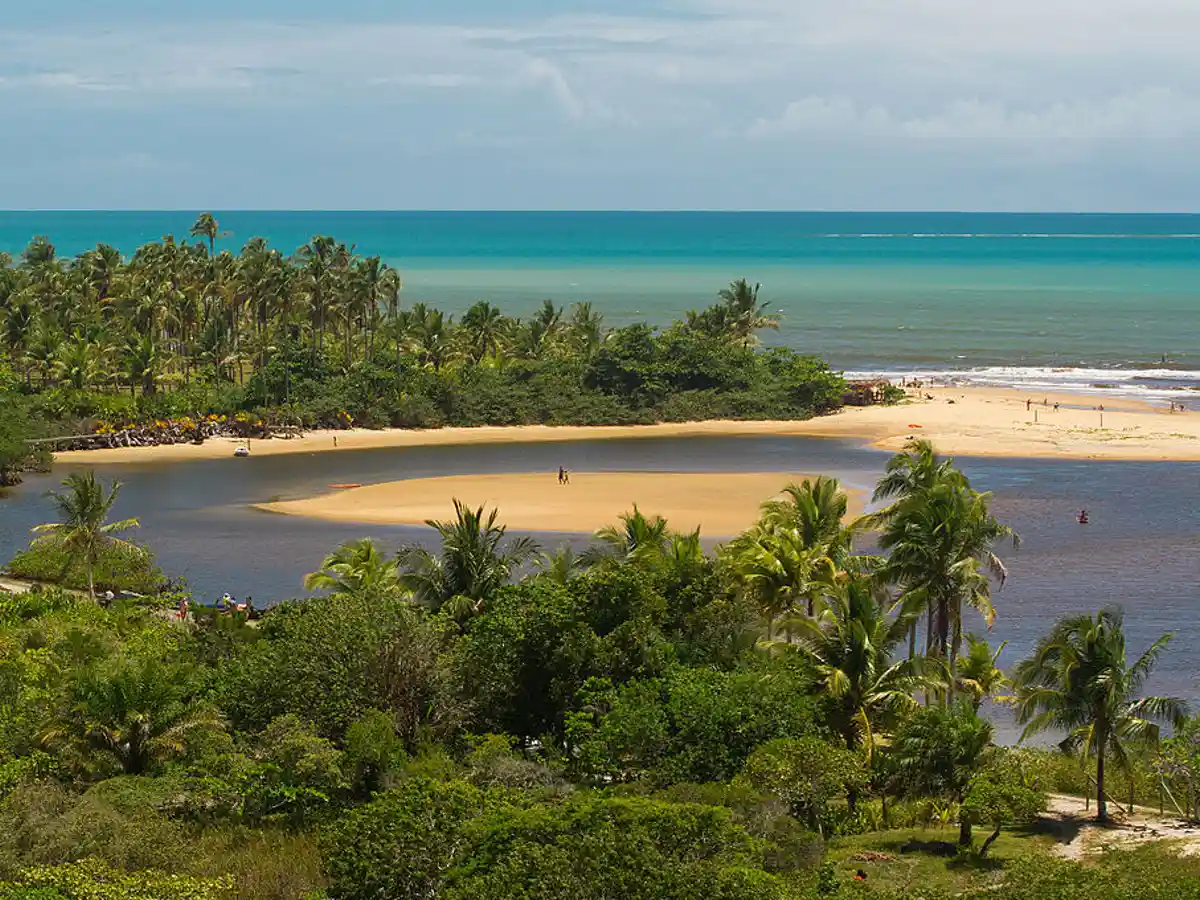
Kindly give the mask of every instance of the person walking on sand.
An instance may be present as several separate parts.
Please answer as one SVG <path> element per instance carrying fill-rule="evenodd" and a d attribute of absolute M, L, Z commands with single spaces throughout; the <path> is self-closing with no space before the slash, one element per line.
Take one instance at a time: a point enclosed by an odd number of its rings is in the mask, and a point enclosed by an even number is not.
<path fill-rule="evenodd" d="M 335 434 L 333 437 L 333 447 L 336 449 L 338 446 L 337 437 Z"/>
<path fill-rule="evenodd" d="M 563 469 L 563 484 L 570 484 L 570 475 L 569 470 Z"/>
<path fill-rule="evenodd" d="M 560 466 L 558 469 L 558 483 L 561 485 L 565 483 L 565 472 L 564 468 Z"/>
<path fill-rule="evenodd" d="M 1027 398 L 1026 405 L 1027 412 L 1031 410 L 1031 399 Z"/>

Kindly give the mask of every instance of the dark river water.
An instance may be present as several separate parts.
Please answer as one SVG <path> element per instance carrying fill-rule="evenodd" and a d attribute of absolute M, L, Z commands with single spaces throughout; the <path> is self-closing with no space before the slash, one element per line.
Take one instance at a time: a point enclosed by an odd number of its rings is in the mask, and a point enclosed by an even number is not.
<path fill-rule="evenodd" d="M 137 538 L 152 547 L 167 574 L 185 577 L 197 598 L 210 603 L 227 590 L 240 598 L 250 593 L 259 605 L 303 594 L 300 582 L 328 550 L 347 540 L 370 535 L 387 547 L 432 540 L 430 529 L 330 523 L 254 511 L 250 503 L 311 496 L 338 482 L 366 483 L 438 475 L 543 471 L 553 479 L 559 464 L 576 471 L 794 471 L 835 474 L 848 486 L 870 490 L 888 456 L 847 442 L 805 438 L 739 438 L 646 439 L 550 444 L 407 448 L 255 457 L 179 464 L 96 467 L 99 475 L 124 482 L 114 515 L 140 517 L 143 526 Z M 963 458 L 957 460 L 977 488 L 995 492 L 995 514 L 1022 533 L 1021 550 L 1003 549 L 1011 573 L 1007 584 L 994 595 L 999 615 L 992 639 L 1010 641 L 1001 664 L 1012 665 L 1060 616 L 1116 603 L 1126 607 L 1130 654 L 1138 653 L 1164 631 L 1177 635 L 1152 680 L 1150 690 L 1200 700 L 1200 464 Z M 52 476 L 32 478 L 0 500 L 0 559 L 7 560 L 27 544 L 30 526 L 54 519 L 47 493 L 68 470 L 60 466 Z M 585 535 L 536 534 L 547 550 L 566 541 L 582 547 Z M 1078 526 L 1074 515 L 1081 506 L 1090 510 L 1091 525 Z"/>

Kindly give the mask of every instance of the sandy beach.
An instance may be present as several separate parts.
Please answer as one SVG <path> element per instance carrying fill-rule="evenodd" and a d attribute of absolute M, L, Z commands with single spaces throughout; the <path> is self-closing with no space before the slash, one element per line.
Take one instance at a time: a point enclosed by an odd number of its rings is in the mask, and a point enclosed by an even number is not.
<path fill-rule="evenodd" d="M 251 441 L 254 456 L 398 447 L 473 444 L 557 442 L 585 440 L 705 436 L 813 436 L 864 440 L 881 449 L 898 450 L 912 436 L 928 437 L 944 454 L 1085 459 L 1200 461 L 1200 412 L 1175 412 L 1130 400 L 1071 394 L 1028 394 L 1005 389 L 975 388 L 931 388 L 907 402 L 887 407 L 848 408 L 834 415 L 802 421 L 715 421 L 637 426 L 536 426 L 449 428 L 421 431 L 395 429 L 312 432 L 301 438 Z M 66 452 L 55 455 L 59 463 L 104 465 L 232 458 L 237 441 L 218 438 L 197 446 L 192 444 Z M 1027 411 L 1026 400 L 1035 401 Z"/>
<path fill-rule="evenodd" d="M 674 530 L 689 532 L 699 527 L 705 537 L 728 537 L 743 531 L 757 519 L 761 503 L 778 495 L 788 483 L 814 477 L 796 473 L 572 473 L 569 485 L 559 485 L 554 473 L 477 475 L 416 479 L 377 484 L 334 492 L 313 498 L 256 505 L 257 509 L 334 521 L 374 524 L 422 524 L 429 519 L 452 519 L 454 497 L 471 506 L 499 507 L 501 521 L 514 530 L 590 533 L 615 521 L 636 503 L 644 515 L 662 515 Z M 851 515 L 862 512 L 864 497 L 851 493 Z"/>

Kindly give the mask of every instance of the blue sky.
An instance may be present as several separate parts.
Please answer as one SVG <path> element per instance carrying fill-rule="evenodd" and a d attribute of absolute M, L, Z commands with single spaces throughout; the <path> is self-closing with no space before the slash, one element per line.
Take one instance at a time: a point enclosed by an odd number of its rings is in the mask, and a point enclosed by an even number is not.
<path fill-rule="evenodd" d="M 0 208 L 721 208 L 805 209 L 1200 210 L 1200 58 L 1194 48 L 1200 17 L 1198 0 L 600 0 L 389 2 L 382 0 L 217 0 L 187 4 L 147 0 L 56 0 L 6 10 L 0 25 Z"/>

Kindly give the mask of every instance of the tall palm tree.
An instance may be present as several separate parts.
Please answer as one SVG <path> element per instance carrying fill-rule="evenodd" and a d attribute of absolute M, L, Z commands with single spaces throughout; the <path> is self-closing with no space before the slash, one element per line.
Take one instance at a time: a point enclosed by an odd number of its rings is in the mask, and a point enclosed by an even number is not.
<path fill-rule="evenodd" d="M 348 594 L 361 592 L 380 593 L 391 591 L 400 587 L 400 575 L 396 560 L 389 560 L 380 551 L 373 541 L 366 537 L 345 544 L 325 557 L 318 571 L 307 574 L 304 579 L 304 587 L 309 591 L 324 590 L 336 594 Z"/>
<path fill-rule="evenodd" d="M 70 747 L 83 760 L 98 757 L 103 762 L 113 764 L 125 775 L 141 775 L 151 771 L 164 760 L 183 751 L 189 737 L 205 732 L 218 732 L 224 729 L 223 719 L 214 709 L 190 702 L 190 678 L 187 670 L 165 665 L 152 658 L 118 658 L 109 663 L 80 669 L 74 679 L 69 692 L 70 705 L 61 719 L 44 729 L 40 735 L 41 743 L 51 747 Z"/>
<path fill-rule="evenodd" d="M 891 457 L 885 467 L 885 473 L 878 483 L 873 495 L 873 501 L 907 499 L 938 484 L 965 482 L 965 476 L 954 465 L 952 459 L 939 457 L 930 441 L 923 439 L 913 442 L 903 451 Z"/>
<path fill-rule="evenodd" d="M 55 492 L 51 495 L 64 522 L 41 524 L 32 529 L 34 533 L 44 535 L 43 540 L 52 538 L 60 541 L 71 560 L 78 560 L 84 565 L 87 576 L 89 597 L 95 599 L 94 573 L 101 554 L 106 547 L 116 544 L 131 547 L 137 546 L 116 538 L 115 534 L 141 526 L 135 517 L 108 523 L 108 517 L 119 491 L 120 483 L 115 481 L 108 491 L 96 477 L 94 471 L 72 473 L 61 483 L 69 489 L 65 492 Z"/>
<path fill-rule="evenodd" d="M 205 212 L 200 214 L 189 230 L 189 235 L 193 237 L 202 238 L 208 241 L 209 257 L 215 257 L 215 240 L 222 235 L 219 228 L 219 224 L 211 212 Z"/>
<path fill-rule="evenodd" d="M 1024 726 L 1022 739 L 1049 729 L 1067 733 L 1059 746 L 1065 751 L 1083 750 L 1084 759 L 1096 758 L 1097 819 L 1104 822 L 1108 816 L 1104 773 L 1109 756 L 1122 768 L 1130 766 L 1129 745 L 1155 745 L 1160 737 L 1159 723 L 1182 724 L 1188 713 L 1187 704 L 1176 698 L 1141 695 L 1147 679 L 1173 636 L 1167 633 L 1154 642 L 1133 665 L 1128 665 L 1122 610 L 1108 607 L 1094 617 L 1087 614 L 1062 618 L 1047 636 L 1040 640 L 1031 656 L 1018 665 L 1014 677 L 1018 723 Z"/>
<path fill-rule="evenodd" d="M 993 548 L 1001 539 L 1010 539 L 1014 547 L 1019 546 L 1019 537 L 1013 529 L 998 522 L 990 512 L 990 494 L 972 491 L 965 480 L 948 479 L 899 500 L 887 514 L 879 546 L 889 553 L 880 575 L 900 588 L 899 604 L 908 614 L 927 614 L 926 652 L 947 660 L 952 671 L 963 639 L 963 609 L 968 606 L 979 611 L 990 629 L 995 619 L 989 576 L 1003 584 L 1008 571 Z"/>
<path fill-rule="evenodd" d="M 465 342 L 467 354 L 473 361 L 478 362 L 488 356 L 498 353 L 503 340 L 508 336 L 509 322 L 498 309 L 486 301 L 479 301 L 473 305 L 463 314 L 459 327 Z"/>
<path fill-rule="evenodd" d="M 455 498 L 455 519 L 450 521 L 428 520 L 426 524 L 437 531 L 441 540 L 440 555 L 418 546 L 402 547 L 399 556 L 402 585 L 413 592 L 418 602 L 436 612 L 452 602 L 450 612 L 458 619 L 481 612 L 489 599 L 502 587 L 510 582 L 516 570 L 537 555 L 538 545 L 527 536 L 505 542 L 506 527 L 497 523 L 498 510 L 493 508 L 485 518 L 483 506 L 473 511 Z"/>
<path fill-rule="evenodd" d="M 843 579 L 831 589 L 819 615 L 798 620 L 799 637 L 793 646 L 814 663 L 821 691 L 832 703 L 832 726 L 851 749 L 862 748 L 869 756 L 881 742 L 892 725 L 918 706 L 916 694 L 940 683 L 921 657 L 894 659 L 894 651 L 904 637 L 908 625 L 903 616 L 894 619 L 887 616 L 886 598 L 877 582 L 864 576 Z"/>
<path fill-rule="evenodd" d="M 144 333 L 139 336 L 129 338 L 123 354 L 125 373 L 129 381 L 131 395 L 136 387 L 141 387 L 144 396 L 154 396 L 157 392 L 159 376 L 168 361 L 168 355 L 161 350 L 154 334 Z"/>

